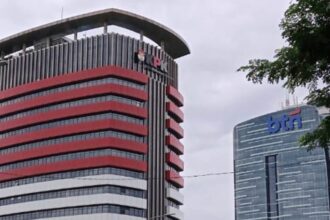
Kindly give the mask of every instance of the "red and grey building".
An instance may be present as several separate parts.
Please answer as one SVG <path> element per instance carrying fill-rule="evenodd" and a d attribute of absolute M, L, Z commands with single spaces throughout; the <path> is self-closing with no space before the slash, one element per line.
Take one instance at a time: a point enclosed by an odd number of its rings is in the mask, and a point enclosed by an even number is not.
<path fill-rule="evenodd" d="M 182 110 L 183 98 L 178 89 L 178 66 L 174 59 L 190 54 L 188 46 L 180 36 L 170 29 L 150 19 L 128 12 L 116 9 L 107 9 L 60 20 L 19 33 L 0 40 L 0 219 L 5 220 L 42 219 L 63 220 L 107 219 L 122 220 L 157 219 L 184 219 L 180 207 L 183 203 L 183 197 L 180 191 L 184 186 L 184 181 L 180 173 L 185 168 L 181 156 L 185 150 L 180 140 L 185 136 L 181 125 L 184 119 Z M 139 33 L 139 39 L 107 31 L 111 24 Z M 103 26 L 103 32 L 97 35 L 79 38 L 79 33 Z M 154 41 L 156 45 L 144 42 L 144 37 Z"/>

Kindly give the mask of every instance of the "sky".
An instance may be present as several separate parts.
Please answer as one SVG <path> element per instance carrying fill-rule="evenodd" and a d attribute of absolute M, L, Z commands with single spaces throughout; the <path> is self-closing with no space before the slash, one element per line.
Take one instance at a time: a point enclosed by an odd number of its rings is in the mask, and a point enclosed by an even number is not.
<path fill-rule="evenodd" d="M 191 54 L 178 59 L 179 69 L 179 89 L 185 98 L 185 122 L 183 126 L 185 130 L 185 153 L 183 157 L 185 164 L 184 176 L 199 175 L 211 173 L 233 172 L 233 127 L 239 123 L 259 115 L 279 110 L 288 93 L 279 85 L 255 85 L 247 81 L 244 74 L 236 71 L 240 66 L 247 64 L 248 60 L 254 58 L 272 58 L 275 50 L 285 44 L 278 25 L 291 0 L 169 0 L 165 1 L 157 0 L 31 0 L 1 0 L 0 9 L 0 39 L 15 33 L 40 25 L 60 19 L 62 8 L 64 18 L 84 13 L 107 8 L 117 8 L 130 11 L 152 19 L 167 26 L 175 31 L 185 39 L 191 50 Z M 183 208 L 186 220 L 234 220 L 234 187 L 232 174 L 219 175 L 191 178 L 185 178 L 185 187 L 183 191 L 185 198 L 185 204 Z M 306 91 L 300 88 L 295 94 L 302 102 Z"/>

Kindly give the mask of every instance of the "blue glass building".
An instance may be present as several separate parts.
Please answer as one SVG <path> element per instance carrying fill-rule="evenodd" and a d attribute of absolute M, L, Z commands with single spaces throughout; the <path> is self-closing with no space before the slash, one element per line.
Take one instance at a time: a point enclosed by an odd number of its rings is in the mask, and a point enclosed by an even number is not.
<path fill-rule="evenodd" d="M 330 220 L 329 207 L 329 155 L 328 150 L 318 148 L 310 152 L 300 147 L 298 141 L 300 136 L 315 129 L 319 124 L 322 116 L 316 107 L 307 105 L 283 110 L 254 118 L 239 124 L 234 129 L 234 160 L 235 182 L 235 220 Z"/>

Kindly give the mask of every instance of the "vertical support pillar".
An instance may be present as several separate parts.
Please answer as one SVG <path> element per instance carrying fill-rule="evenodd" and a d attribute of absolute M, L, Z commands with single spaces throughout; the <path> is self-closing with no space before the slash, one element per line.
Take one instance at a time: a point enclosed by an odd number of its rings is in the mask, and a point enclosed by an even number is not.
<path fill-rule="evenodd" d="M 108 32 L 108 26 L 107 22 L 104 22 L 104 25 L 103 34 L 107 34 Z"/>
<path fill-rule="evenodd" d="M 22 49 L 22 54 L 25 55 L 26 51 L 26 44 L 23 44 Z"/>
<path fill-rule="evenodd" d="M 78 40 L 78 32 L 75 32 L 74 35 L 74 40 Z"/>
<path fill-rule="evenodd" d="M 50 44 L 51 41 L 49 37 L 46 39 L 46 47 L 50 47 L 50 46 L 51 42 Z"/>
<path fill-rule="evenodd" d="M 165 50 L 165 42 L 163 41 L 161 41 L 161 48 L 164 52 Z"/>
<path fill-rule="evenodd" d="M 143 31 L 140 31 L 140 41 L 143 42 L 143 39 L 144 35 Z"/>

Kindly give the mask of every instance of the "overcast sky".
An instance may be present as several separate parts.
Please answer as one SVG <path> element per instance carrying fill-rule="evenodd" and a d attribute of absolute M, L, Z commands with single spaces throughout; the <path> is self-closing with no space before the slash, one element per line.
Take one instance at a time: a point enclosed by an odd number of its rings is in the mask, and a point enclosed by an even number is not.
<path fill-rule="evenodd" d="M 187 41 L 191 50 L 192 54 L 178 59 L 180 80 L 180 90 L 185 97 L 185 121 L 184 125 L 185 131 L 185 170 L 184 175 L 191 175 L 218 172 L 228 172 L 233 170 L 232 139 L 232 129 L 238 123 L 259 115 L 278 110 L 286 96 L 287 92 L 279 86 L 271 85 L 254 85 L 246 80 L 244 74 L 235 72 L 238 67 L 247 63 L 249 58 L 271 58 L 275 49 L 281 47 L 284 42 L 281 38 L 278 25 L 291 0 L 169 0 L 165 1 L 157 0 L 46 0 L 1 0 L 0 9 L 0 38 L 46 23 L 57 20 L 61 17 L 61 8 L 64 7 L 64 17 L 68 17 L 105 8 L 119 8 L 139 14 L 155 20 L 173 29 Z M 233 174 L 195 178 L 186 178 L 184 191 L 185 197 L 185 204 L 183 208 L 186 220 L 234 220 L 234 203 Z M 301 101 L 304 96 L 304 90 L 296 93 Z"/>

